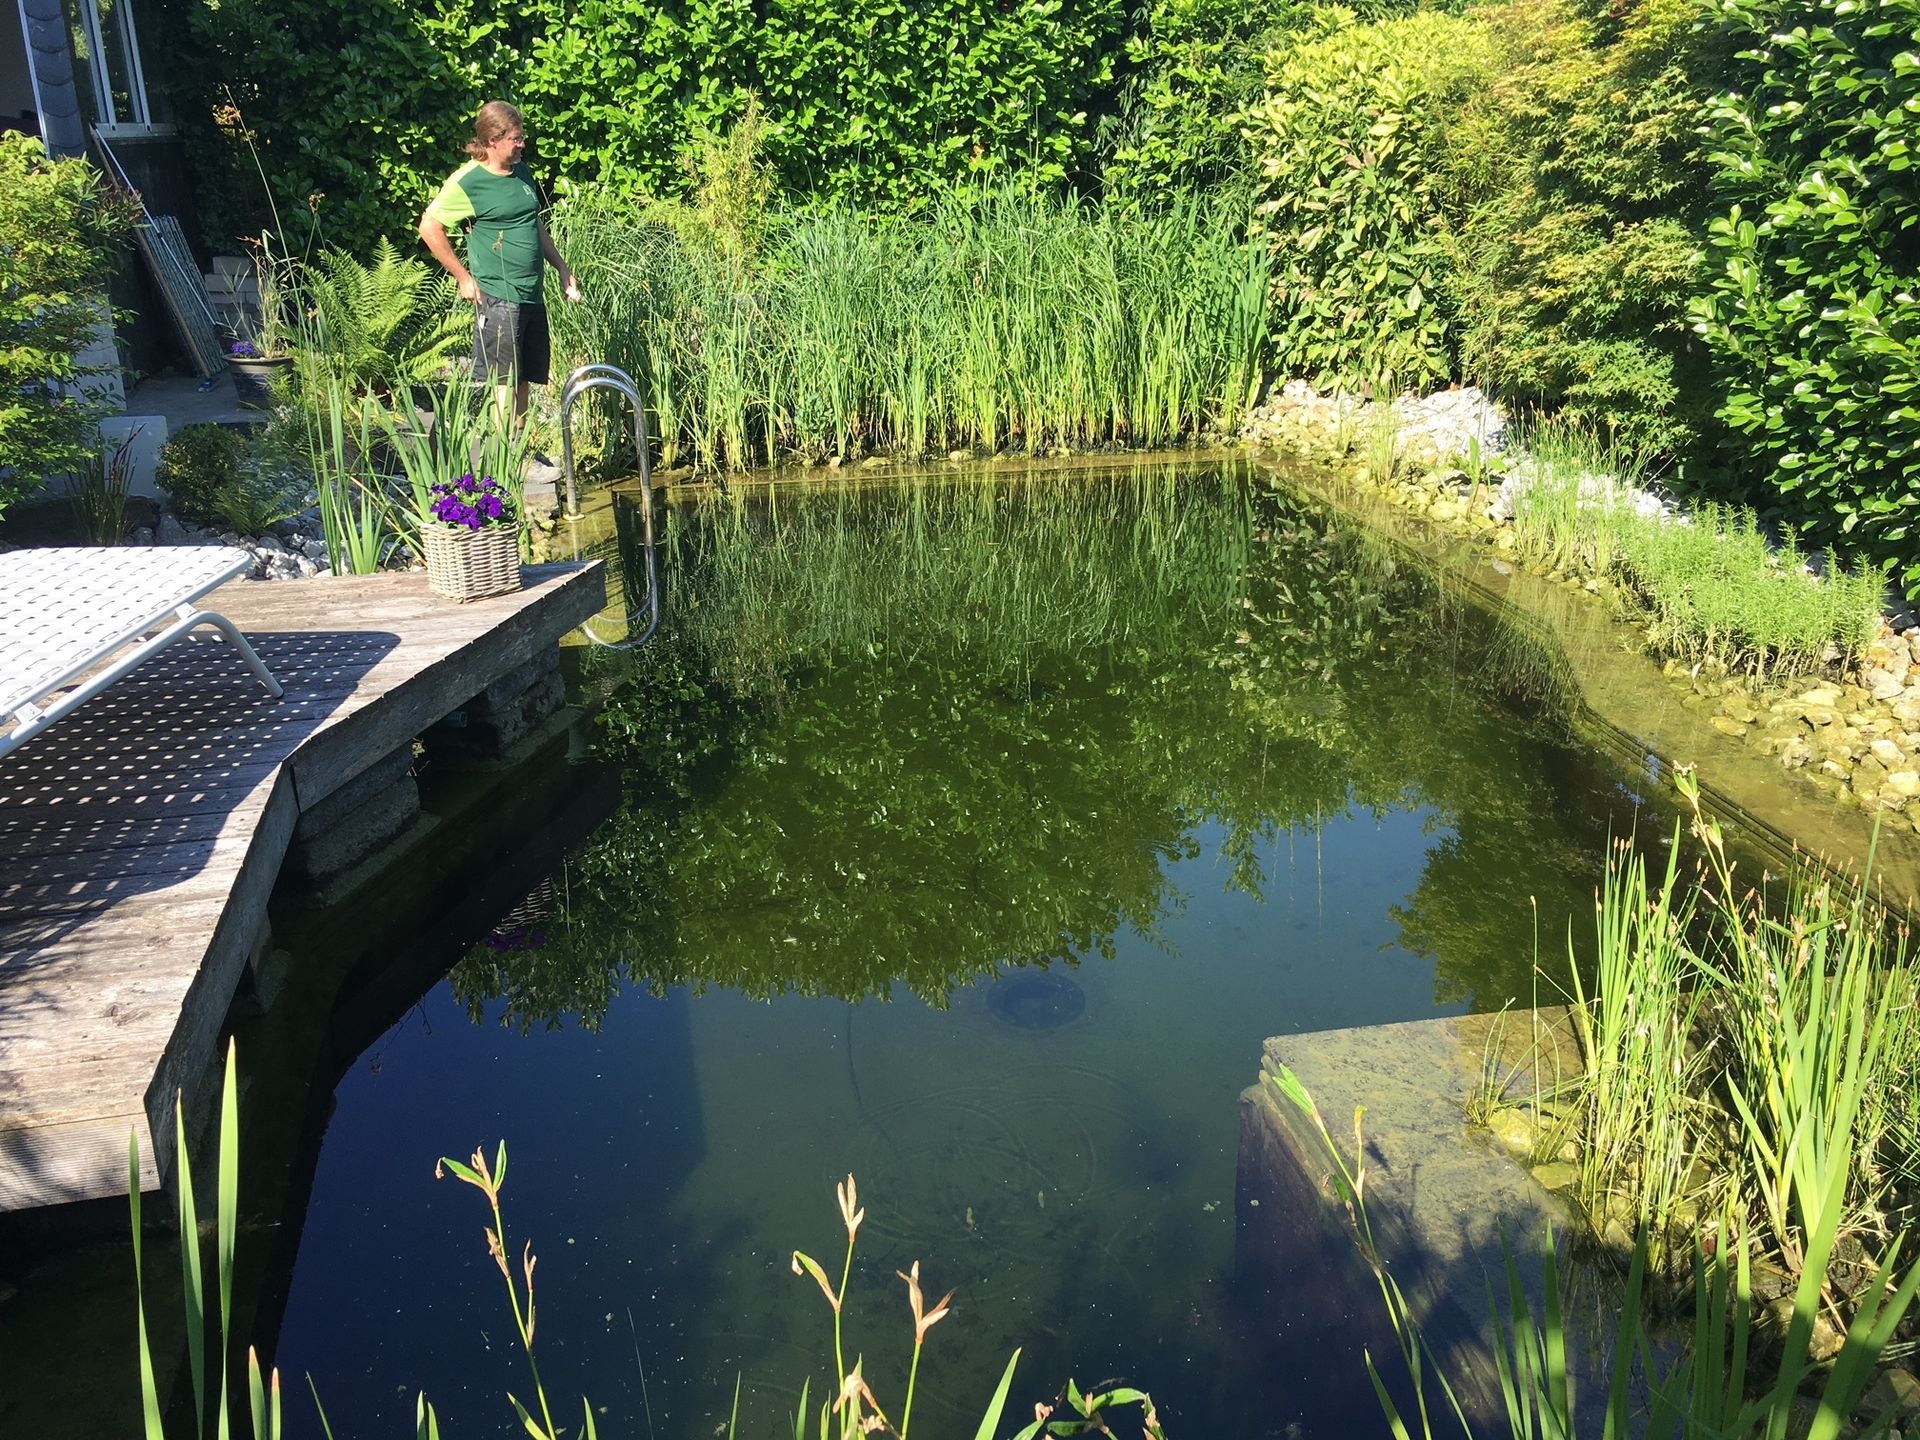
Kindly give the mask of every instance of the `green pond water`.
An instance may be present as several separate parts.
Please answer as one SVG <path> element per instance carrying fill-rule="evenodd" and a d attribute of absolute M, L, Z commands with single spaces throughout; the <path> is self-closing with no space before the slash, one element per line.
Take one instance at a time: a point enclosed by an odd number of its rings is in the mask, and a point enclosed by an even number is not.
<path fill-rule="evenodd" d="M 607 818 L 512 918 L 499 894 L 455 970 L 351 1065 L 333 1095 L 285 1288 L 276 1355 L 289 1373 L 311 1372 L 340 1435 L 402 1434 L 423 1386 L 454 1433 L 505 1433 L 526 1380 L 473 1190 L 433 1178 L 433 1158 L 507 1139 L 509 1248 L 536 1245 L 543 1375 L 571 1414 L 591 1395 L 603 1435 L 706 1436 L 724 1426 L 739 1377 L 743 1436 L 788 1433 L 802 1378 L 828 1383 L 832 1317 L 814 1285 L 789 1271 L 796 1246 L 836 1271 L 844 1242 L 832 1185 L 851 1170 L 868 1210 L 849 1308 L 849 1344 L 889 1406 L 900 1402 L 912 1334 L 900 1271 L 917 1258 L 930 1296 L 959 1293 L 927 1344 L 914 1433 L 968 1436 L 1011 1350 L 1024 1346 L 1010 1417 L 1073 1378 L 1146 1387 L 1175 1435 L 1343 1435 L 1380 1429 L 1360 1356 L 1332 1366 L 1286 1338 L 1357 1297 L 1273 1294 L 1236 1282 L 1235 1185 L 1240 1091 L 1254 1081 L 1264 1037 L 1529 1003 L 1536 944 L 1563 967 L 1569 918 L 1586 923 L 1608 836 L 1669 827 L 1648 780 L 1576 745 L 1547 660 L 1370 537 L 1248 471 L 1157 466 L 777 492 L 746 487 L 665 515 L 669 616 L 661 641 L 638 655 L 573 652 L 574 684 L 603 703 L 590 734 L 618 789 Z"/>

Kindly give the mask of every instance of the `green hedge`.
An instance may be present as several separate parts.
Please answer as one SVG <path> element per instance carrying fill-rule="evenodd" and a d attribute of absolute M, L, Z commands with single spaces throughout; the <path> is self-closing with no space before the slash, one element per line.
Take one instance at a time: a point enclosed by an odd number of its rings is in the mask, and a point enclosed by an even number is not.
<path fill-rule="evenodd" d="M 1124 0 L 693 0 L 535 0 L 507 11 L 462 0 L 341 0 L 229 0 L 218 6 L 192 6 L 162 40 L 176 108 L 190 130 L 215 233 L 257 229 L 265 207 L 250 137 L 285 218 L 303 216 L 312 196 L 325 240 L 358 251 L 373 234 L 408 231 L 433 189 L 457 162 L 476 107 L 493 95 L 515 100 L 527 115 L 535 167 L 548 180 L 610 182 L 658 195 L 679 185 L 685 149 L 703 129 L 722 129 L 757 93 L 767 118 L 766 152 L 785 188 L 896 209 L 966 176 L 1015 172 L 1041 184 L 1076 174 L 1092 162 L 1094 118 L 1110 101 L 1128 15 Z"/>
<path fill-rule="evenodd" d="M 1321 10 L 1331 32 L 1277 49 L 1268 60 L 1265 97 L 1246 116 L 1260 171 L 1257 214 L 1273 255 L 1272 341 L 1280 368 L 1321 382 L 1348 381 L 1399 389 L 1443 382 L 1455 373 L 1454 317 L 1446 301 L 1451 269 L 1441 186 L 1449 118 L 1484 83 L 1493 53 L 1484 27 L 1473 18 L 1427 12 L 1371 24 L 1342 23 L 1352 12 Z"/>
<path fill-rule="evenodd" d="M 1771 480 L 1796 526 L 1818 544 L 1836 543 L 1895 564 L 1909 586 L 1920 582 L 1920 305 L 1920 188 L 1911 165 L 1920 137 L 1920 0 L 1821 0 L 1818 4 L 1720 0 L 1717 22 L 1746 44 L 1732 88 L 1710 110 L 1710 137 L 1724 210 L 1711 225 L 1708 284 L 1694 317 L 1729 387 L 1722 412 L 1752 464 Z"/>

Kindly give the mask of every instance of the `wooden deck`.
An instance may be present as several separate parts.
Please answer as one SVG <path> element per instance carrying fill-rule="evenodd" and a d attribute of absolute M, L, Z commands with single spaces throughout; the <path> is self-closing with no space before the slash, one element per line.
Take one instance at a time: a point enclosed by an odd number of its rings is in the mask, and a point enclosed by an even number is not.
<path fill-rule="evenodd" d="M 125 1194 L 129 1130 L 139 1137 L 144 1187 L 159 1184 L 156 1141 L 171 1161 L 174 1094 L 201 1083 L 215 1061 L 222 1024 L 250 953 L 266 932 L 266 904 L 298 816 L 604 606 L 604 573 L 598 564 L 530 567 L 522 593 L 459 606 L 430 596 L 423 572 L 309 581 L 231 582 L 203 603 L 235 620 L 286 689 L 281 701 L 270 700 L 230 649 L 214 638 L 177 645 L 0 762 L 0 1211 Z"/>

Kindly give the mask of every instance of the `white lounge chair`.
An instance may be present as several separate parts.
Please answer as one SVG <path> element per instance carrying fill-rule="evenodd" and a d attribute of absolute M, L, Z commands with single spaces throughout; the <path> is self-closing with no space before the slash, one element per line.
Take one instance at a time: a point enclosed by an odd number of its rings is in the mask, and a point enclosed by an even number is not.
<path fill-rule="evenodd" d="M 252 554 L 228 547 L 160 547 L 156 548 L 48 548 L 0 552 L 0 725 L 13 727 L 0 737 L 0 755 L 6 754 L 198 626 L 211 624 L 225 637 L 275 699 L 283 690 L 249 643 L 226 616 L 194 608 L 193 602 L 254 566 Z"/>

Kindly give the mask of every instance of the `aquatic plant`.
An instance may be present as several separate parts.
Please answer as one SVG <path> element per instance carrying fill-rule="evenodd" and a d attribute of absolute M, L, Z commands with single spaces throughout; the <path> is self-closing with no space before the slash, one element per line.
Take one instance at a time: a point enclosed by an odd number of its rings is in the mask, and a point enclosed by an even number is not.
<path fill-rule="evenodd" d="M 898 1427 L 889 1421 L 864 1371 L 864 1357 L 857 1357 L 851 1367 L 846 1364 L 843 1322 L 859 1228 L 866 1217 L 852 1173 L 836 1187 L 836 1199 L 848 1239 L 837 1289 L 817 1260 L 799 1250 L 792 1251 L 792 1273 L 813 1278 L 834 1314 L 835 1383 L 830 1398 L 822 1401 L 813 1433 L 821 1440 L 857 1440 L 876 1431 L 908 1440 L 914 1396 L 927 1332 L 948 1314 L 953 1291 L 928 1308 L 920 1284 L 918 1259 L 907 1272 L 895 1272 L 907 1287 L 914 1328 L 914 1350 Z M 1141 1407 L 1143 1431 L 1152 1440 L 1166 1440 L 1154 1404 L 1147 1392 L 1115 1384 L 1088 1394 L 1069 1379 L 1052 1403 L 1035 1404 L 1035 1419 L 1010 1440 L 1064 1439 L 1091 1431 L 1111 1434 L 1101 1413 L 1111 1408 L 1135 1404 Z M 991 1440 L 998 1430 L 1021 1352 L 1015 1349 L 975 1431 L 975 1440 Z M 806 1440 L 810 1423 L 809 1382 L 803 1382 L 793 1425 L 796 1440 Z"/>
<path fill-rule="evenodd" d="M 1636 1229 L 1658 1264 L 1685 1257 L 1698 1236 L 1716 1233 L 1715 1214 L 1730 1209 L 1732 1229 L 1754 1240 L 1756 1261 L 1797 1280 L 1812 1262 L 1813 1237 L 1830 1230 L 1856 1253 L 1831 1299 L 1857 1306 L 1866 1276 L 1859 1259 L 1877 1246 L 1892 1255 L 1902 1217 L 1912 1216 L 1914 1159 L 1910 1064 L 1920 1052 L 1920 985 L 1901 930 L 1871 903 L 1869 873 L 1856 888 L 1815 872 L 1794 875 L 1778 895 L 1739 884 L 1718 822 L 1704 814 L 1696 777 L 1683 770 L 1675 780 L 1700 849 L 1696 868 L 1682 866 L 1683 833 L 1675 831 L 1662 883 L 1650 885 L 1646 859 L 1629 843 L 1614 847 L 1595 909 L 1600 962 L 1593 992 L 1573 973 L 1570 1010 L 1585 1066 L 1552 1097 L 1577 1118 L 1571 1133 L 1581 1148 L 1578 1196 L 1594 1232 L 1621 1249 Z"/>
<path fill-rule="evenodd" d="M 1597 962 L 1592 992 L 1582 981 L 1579 963 L 1569 963 L 1571 1018 L 1585 1069 L 1572 1083 L 1578 1096 L 1573 1134 L 1581 1156 L 1576 1194 L 1597 1229 L 1623 1238 L 1638 1233 L 1649 1236 L 1660 1259 L 1673 1232 L 1712 1207 L 1711 1188 L 1726 1181 L 1698 1162 L 1705 1138 L 1715 1130 L 1706 1100 L 1712 1054 L 1694 1042 L 1703 998 L 1697 984 L 1688 936 L 1694 925 L 1697 890 L 1681 883 L 1680 845 L 1670 847 L 1665 875 L 1657 889 L 1649 884 L 1647 860 L 1629 839 L 1612 846 L 1594 908 Z"/>
<path fill-rule="evenodd" d="M 227 1358 L 232 1352 L 231 1318 L 237 1230 L 240 1151 L 235 1052 L 231 1040 L 227 1050 L 218 1127 L 215 1234 L 217 1322 L 213 1330 L 218 1402 L 210 1421 L 207 1349 L 209 1322 L 198 1213 L 183 1105 L 177 1094 L 174 1112 L 176 1198 L 180 1223 L 183 1319 L 195 1422 L 193 1434 L 227 1440 L 235 1433 Z M 129 1192 L 136 1293 L 137 1339 L 144 1440 L 166 1440 L 147 1321 L 138 1133 L 129 1132 Z M 253 1440 L 280 1440 L 282 1413 L 278 1367 L 264 1383 L 256 1350 L 247 1350 L 248 1400 Z"/>
<path fill-rule="evenodd" d="M 174 1118 L 176 1193 L 181 1233 L 182 1314 L 194 1413 L 192 1435 L 217 1440 L 250 1434 L 253 1440 L 279 1440 L 284 1428 L 279 1368 L 263 1376 L 256 1350 L 247 1348 L 247 1431 L 237 1421 L 227 1358 L 232 1352 L 233 1279 L 237 1252 L 241 1152 L 236 1049 L 228 1041 L 218 1122 L 215 1243 L 217 1312 L 209 1309 L 198 1211 L 182 1099 L 176 1094 Z M 929 1331 L 949 1314 L 952 1291 L 929 1307 L 921 1286 L 918 1260 L 898 1276 L 905 1284 L 914 1330 L 914 1350 L 897 1429 L 888 1421 L 863 1370 L 862 1358 L 847 1366 L 842 1323 L 859 1229 L 866 1216 L 853 1175 L 835 1188 L 848 1245 L 837 1290 L 816 1261 L 797 1249 L 792 1254 L 792 1272 L 814 1277 L 834 1312 L 834 1385 L 817 1413 L 817 1440 L 859 1440 L 878 1429 L 908 1440 L 922 1354 Z M 556 1423 L 537 1358 L 536 1257 L 530 1241 L 523 1246 L 516 1280 L 500 1196 L 510 1169 L 507 1144 L 499 1141 L 492 1161 L 479 1146 L 465 1162 L 442 1156 L 435 1166 L 436 1179 L 451 1174 L 483 1195 L 490 1215 L 484 1232 L 490 1256 L 500 1270 L 531 1381 L 531 1407 L 508 1390 L 507 1397 L 521 1428 L 536 1440 L 595 1440 L 598 1428 L 593 1405 L 582 1396 L 582 1422 L 577 1432 Z M 1046 1440 L 1105 1430 L 1103 1411 L 1138 1404 L 1149 1440 L 1166 1440 L 1149 1394 L 1116 1384 L 1085 1393 L 1069 1379 L 1051 1403 L 1035 1404 L 1035 1419 L 1011 1440 Z M 148 1325 L 138 1138 L 129 1134 L 129 1194 L 136 1291 L 137 1345 L 144 1440 L 167 1440 Z M 1014 1350 L 976 1429 L 976 1440 L 991 1440 L 997 1434 L 1021 1353 Z M 438 1414 L 423 1393 L 415 1396 L 418 1440 L 439 1440 Z M 803 1383 L 792 1426 L 798 1440 L 810 1434 L 809 1382 Z M 334 1434 L 317 1389 L 308 1377 L 322 1433 Z M 739 1385 L 726 1435 L 738 1431 Z M 214 1372 L 208 1370 L 210 1337 Z"/>
<path fill-rule="evenodd" d="M 1849 568 L 1830 552 L 1815 571 L 1790 540 L 1774 544 L 1750 508 L 1707 504 L 1687 515 L 1669 515 L 1650 492 L 1651 478 L 1639 455 L 1567 424 L 1537 425 L 1528 436 L 1529 459 L 1516 474 L 1514 524 L 1519 551 L 1547 566 L 1615 583 L 1620 598 L 1655 648 L 1693 663 L 1709 660 L 1757 675 L 1788 675 L 1817 669 L 1840 654 L 1858 654 L 1879 630 L 1885 571 L 1871 566 Z"/>
<path fill-rule="evenodd" d="M 754 258 L 689 242 L 673 211 L 644 211 L 592 191 L 569 200 L 554 216 L 557 237 L 594 286 L 590 304 L 554 314 L 558 354 L 616 363 L 636 377 L 656 414 L 663 461 L 729 470 L 788 457 L 840 461 L 870 454 L 916 457 L 954 449 L 1035 453 L 1105 444 L 1162 445 L 1236 423 L 1263 375 L 1267 264 L 1263 248 L 1239 239 L 1243 219 L 1201 200 L 1183 200 L 1150 217 L 1009 188 L 953 191 L 912 218 L 881 219 L 837 203 L 771 215 Z"/>
<path fill-rule="evenodd" d="M 1833 1440 L 1853 1421 L 1875 1370 L 1920 1289 L 1920 1262 L 1899 1270 L 1896 1245 L 1862 1288 L 1859 1310 L 1825 1362 L 1815 1360 L 1812 1347 L 1839 1236 L 1837 1204 L 1807 1233 L 1808 1251 L 1777 1353 L 1756 1343 L 1759 1307 L 1753 1297 L 1751 1240 L 1730 1211 L 1711 1233 L 1694 1237 L 1690 1343 L 1660 1344 L 1646 1314 L 1650 1263 L 1647 1231 L 1637 1232 L 1607 1359 L 1608 1389 L 1598 1429 L 1603 1440 L 1640 1436 L 1695 1440 L 1781 1440 L 1796 1421 L 1811 1440 Z M 1559 1298 L 1570 1282 L 1569 1260 L 1558 1254 L 1549 1229 L 1541 1237 L 1542 1306 L 1537 1316 L 1529 1303 L 1521 1269 L 1508 1246 L 1504 1297 L 1489 1276 L 1487 1299 L 1493 1326 L 1493 1354 L 1509 1431 L 1515 1440 L 1574 1440 L 1593 1431 L 1579 1421 L 1566 1313 Z M 1355 1112 L 1353 1159 L 1335 1142 L 1304 1084 L 1285 1066 L 1270 1082 L 1304 1116 L 1329 1165 L 1327 1184 L 1346 1214 L 1360 1255 L 1375 1275 L 1416 1397 L 1418 1430 L 1398 1411 L 1370 1354 L 1366 1361 L 1380 1403 L 1396 1440 L 1431 1439 L 1449 1412 L 1463 1437 L 1474 1433 L 1422 1333 L 1418 1318 L 1375 1245 L 1367 1208 L 1363 1111 Z M 1448 1408 L 1428 1403 L 1429 1376 L 1439 1383 Z M 1879 1433 L 1892 1419 L 1882 1414 L 1864 1433 Z M 1804 1417 L 1805 1391 L 1811 1392 L 1812 1416 Z"/>
<path fill-rule="evenodd" d="M 1714 908 L 1721 920 L 1699 965 L 1701 980 L 1716 993 L 1716 1026 L 1728 1037 L 1724 1082 L 1746 1161 L 1745 1174 L 1760 1198 L 1758 1222 L 1791 1274 L 1803 1273 L 1814 1238 L 1825 1232 L 1858 1237 L 1884 1237 L 1888 1114 L 1912 1083 L 1911 1073 L 1888 1070 L 1891 1054 L 1912 1055 L 1920 1022 L 1914 1011 L 1914 972 L 1905 952 L 1905 939 L 1871 903 L 1871 870 L 1856 888 L 1843 888 L 1828 875 L 1795 875 L 1777 915 L 1762 891 L 1738 889 L 1719 822 L 1701 814 L 1697 779 L 1685 772 L 1677 779 L 1707 859 Z M 1910 1170 L 1914 1159 L 1906 1155 L 1895 1164 Z"/>
<path fill-rule="evenodd" d="M 522 1281 L 516 1282 L 510 1259 L 500 1193 L 508 1174 L 508 1152 L 504 1139 L 498 1145 L 495 1160 L 490 1166 L 483 1148 L 476 1147 L 468 1163 L 443 1156 L 435 1166 L 436 1179 L 448 1172 L 481 1192 L 489 1205 L 492 1223 L 485 1229 L 489 1252 L 503 1275 L 517 1334 L 531 1374 L 534 1398 L 541 1414 L 537 1424 L 526 1406 L 509 1390 L 508 1399 L 523 1427 L 537 1440 L 561 1440 L 562 1432 L 556 1427 L 533 1345 L 536 1333 L 535 1272 L 537 1260 L 529 1240 L 521 1256 Z M 584 1436 L 591 1440 L 597 1434 L 592 1404 L 583 1396 Z"/>

